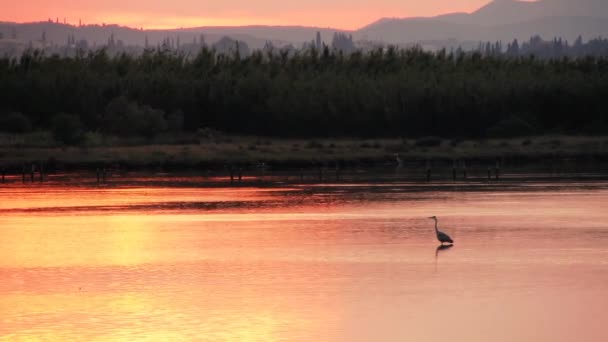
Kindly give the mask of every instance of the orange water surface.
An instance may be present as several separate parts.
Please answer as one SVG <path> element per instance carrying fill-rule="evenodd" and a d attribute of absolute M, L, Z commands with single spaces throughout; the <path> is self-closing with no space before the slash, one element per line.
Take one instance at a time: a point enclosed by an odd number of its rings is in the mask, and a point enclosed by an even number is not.
<path fill-rule="evenodd" d="M 608 341 L 608 184 L 602 182 L 513 184 L 504 188 L 462 185 L 366 184 L 309 185 L 266 188 L 125 187 L 9 186 L 0 189 L 0 341 L 8 341 L 506 341 Z M 456 241 L 453 247 L 439 250 L 429 218 L 438 215 L 440 227 Z"/>

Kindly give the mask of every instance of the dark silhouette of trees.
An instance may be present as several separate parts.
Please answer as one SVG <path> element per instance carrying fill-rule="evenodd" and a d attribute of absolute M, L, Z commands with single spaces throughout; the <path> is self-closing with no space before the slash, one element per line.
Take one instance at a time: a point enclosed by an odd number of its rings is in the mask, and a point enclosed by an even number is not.
<path fill-rule="evenodd" d="M 17 112 L 9 112 L 7 113 L 0 113 L 0 131 L 10 133 L 25 133 L 31 131 L 31 124 L 30 120 L 26 116 L 21 113 Z"/>
<path fill-rule="evenodd" d="M 64 113 L 59 113 L 52 118 L 51 125 L 51 129 L 55 140 L 67 145 L 76 145 L 83 141 L 84 128 L 78 116 Z"/>
<path fill-rule="evenodd" d="M 515 46 L 526 49 L 519 41 L 509 44 L 512 56 L 502 53 L 426 52 L 418 48 L 404 50 L 390 48 L 347 54 L 325 48 L 321 51 L 312 49 L 297 53 L 283 50 L 274 53 L 252 52 L 248 55 L 235 53 L 242 49 L 236 41 L 226 41 L 226 48 L 239 49 L 224 55 L 205 48 L 193 56 L 161 49 L 149 50 L 138 56 L 120 54 L 111 57 L 104 50 L 78 54 L 73 57 L 46 56 L 39 51 L 29 51 L 18 59 L 0 58 L 0 124 L 14 132 L 34 130 L 52 130 L 59 140 L 69 144 L 78 142 L 81 133 L 71 137 L 68 131 L 90 131 L 108 135 L 153 137 L 163 132 L 196 131 L 200 128 L 210 128 L 228 133 L 298 137 L 309 136 L 411 137 L 428 136 L 463 137 L 514 136 L 529 134 L 557 133 L 580 134 L 585 133 L 608 134 L 608 118 L 605 107 L 608 96 L 608 58 L 591 56 L 578 58 L 546 59 L 517 55 Z M 502 47 L 495 43 L 489 46 L 490 52 Z"/>
<path fill-rule="evenodd" d="M 334 33 L 331 45 L 333 50 L 339 51 L 343 53 L 351 53 L 356 50 L 355 45 L 353 41 L 352 35 L 347 35 L 343 33 Z"/>
<path fill-rule="evenodd" d="M 160 133 L 168 130 L 168 124 L 163 111 L 158 109 L 154 109 L 149 106 L 139 106 L 137 103 L 130 101 L 124 96 L 113 98 L 107 106 L 102 119 L 102 132 L 119 136 L 139 135 L 151 138 Z M 174 122 L 180 118 L 172 118 Z"/>
<path fill-rule="evenodd" d="M 532 56 L 543 59 L 557 59 L 565 57 L 572 58 L 583 58 L 589 56 L 604 57 L 608 56 L 608 39 L 598 38 L 592 39 L 585 43 L 580 35 L 571 45 L 568 41 L 558 37 L 551 40 L 544 40 L 538 35 L 532 37 L 527 41 L 521 43 L 516 40 L 507 44 L 506 49 L 503 50 L 502 46 L 497 43 L 481 43 L 477 50 L 480 53 L 486 56 L 493 55 L 501 55 L 511 57 L 523 56 L 522 57 Z"/>

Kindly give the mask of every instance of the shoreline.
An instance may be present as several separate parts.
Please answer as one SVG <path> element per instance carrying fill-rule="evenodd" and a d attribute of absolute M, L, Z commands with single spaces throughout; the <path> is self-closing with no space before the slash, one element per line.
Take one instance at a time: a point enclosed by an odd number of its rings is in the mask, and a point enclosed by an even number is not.
<path fill-rule="evenodd" d="M 570 164 L 574 167 L 608 163 L 608 137 L 541 136 L 512 139 L 464 140 L 460 141 L 436 138 L 408 139 L 281 139 L 250 137 L 232 137 L 214 141 L 202 141 L 197 144 L 158 144 L 127 146 L 56 147 L 18 146 L 0 146 L 0 168 L 13 171 L 20 170 L 25 166 L 42 164 L 53 170 L 90 170 L 98 168 L 116 167 L 128 170 L 156 170 L 181 171 L 206 169 L 211 170 L 221 170 L 232 168 L 251 170 L 263 167 L 276 170 L 325 169 L 388 168 L 401 166 L 405 168 L 449 168 L 464 169 L 468 167 L 543 167 L 547 164 Z"/>

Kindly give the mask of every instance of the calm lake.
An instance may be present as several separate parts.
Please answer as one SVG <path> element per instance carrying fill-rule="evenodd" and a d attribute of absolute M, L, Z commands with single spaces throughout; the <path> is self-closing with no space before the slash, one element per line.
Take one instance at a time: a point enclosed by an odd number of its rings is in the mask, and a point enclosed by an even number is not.
<path fill-rule="evenodd" d="M 374 183 L 196 187 L 189 181 L 148 182 L 136 179 L 117 185 L 67 185 L 60 182 L 36 185 L 13 183 L 0 187 L 0 341 L 60 340 L 69 341 L 459 341 L 608 341 L 608 182 L 596 181 L 426 184 L 394 182 Z M 453 248 L 439 249 L 430 215 L 439 217 L 439 227 L 455 240 Z"/>

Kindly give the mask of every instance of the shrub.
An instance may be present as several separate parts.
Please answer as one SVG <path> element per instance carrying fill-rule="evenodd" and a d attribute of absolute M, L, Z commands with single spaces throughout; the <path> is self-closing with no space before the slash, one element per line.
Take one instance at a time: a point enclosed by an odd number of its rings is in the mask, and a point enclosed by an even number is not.
<path fill-rule="evenodd" d="M 452 139 L 450 142 L 450 146 L 452 147 L 456 147 L 460 145 L 465 141 L 461 139 Z"/>
<path fill-rule="evenodd" d="M 6 114 L 0 115 L 0 131 L 11 133 L 26 133 L 31 131 L 31 125 L 30 121 L 26 116 L 21 113 L 17 112 L 11 112 Z"/>
<path fill-rule="evenodd" d="M 305 146 L 305 148 L 310 149 L 315 149 L 315 148 L 319 149 L 324 147 L 325 146 L 321 143 L 313 140 L 311 141 L 309 141 Z"/>
<path fill-rule="evenodd" d="M 74 145 L 78 144 L 83 141 L 84 133 L 83 126 L 78 116 L 73 115 L 64 113 L 61 113 L 53 117 L 52 122 L 52 132 L 55 140 L 64 144 L 70 145 Z"/>
<path fill-rule="evenodd" d="M 223 137 L 223 133 L 219 131 L 212 128 L 206 127 L 202 128 L 197 129 L 197 134 L 201 142 L 205 141 L 210 142 L 219 141 Z"/>
<path fill-rule="evenodd" d="M 181 110 L 177 110 L 168 115 L 167 120 L 167 126 L 169 130 L 174 132 L 178 132 L 182 130 L 184 125 L 184 115 L 182 111 Z"/>
<path fill-rule="evenodd" d="M 501 121 L 487 130 L 486 135 L 490 137 L 508 138 L 533 135 L 536 132 L 532 125 L 520 118 L 514 116 L 509 118 L 508 118 Z"/>
<path fill-rule="evenodd" d="M 608 125 L 606 122 L 599 120 L 593 120 L 595 121 L 591 122 L 584 126 L 583 131 L 586 133 L 593 135 L 604 135 L 608 133 Z"/>
<path fill-rule="evenodd" d="M 103 129 L 105 133 L 109 133 L 121 136 L 126 136 L 134 133 L 135 128 L 133 125 L 131 118 L 136 115 L 138 109 L 136 104 L 131 103 L 126 97 L 122 96 L 113 99 L 106 107 L 105 114 L 103 118 Z"/>
<path fill-rule="evenodd" d="M 158 134 L 167 130 L 167 122 L 164 117 L 164 113 L 162 110 L 154 109 L 148 106 L 143 106 L 139 111 L 136 117 L 132 118 L 134 124 L 139 127 L 138 133 L 148 138 L 152 138 Z"/>
<path fill-rule="evenodd" d="M 437 147 L 441 146 L 442 142 L 442 139 L 438 137 L 430 136 L 428 137 L 424 137 L 419 139 L 415 142 L 416 146 L 423 147 Z"/>
<path fill-rule="evenodd" d="M 83 144 L 88 147 L 94 147 L 101 146 L 104 144 L 104 140 L 103 135 L 97 132 L 85 132 L 83 136 Z"/>
<path fill-rule="evenodd" d="M 162 132 L 167 130 L 169 127 L 163 111 L 146 106 L 140 107 L 137 103 L 129 101 L 126 97 L 121 96 L 114 99 L 107 105 L 105 115 L 103 121 L 103 127 L 105 132 L 115 134 L 119 136 L 131 136 L 136 135 L 151 138 Z M 172 124 L 179 125 L 179 112 L 176 117 L 172 117 Z"/>

